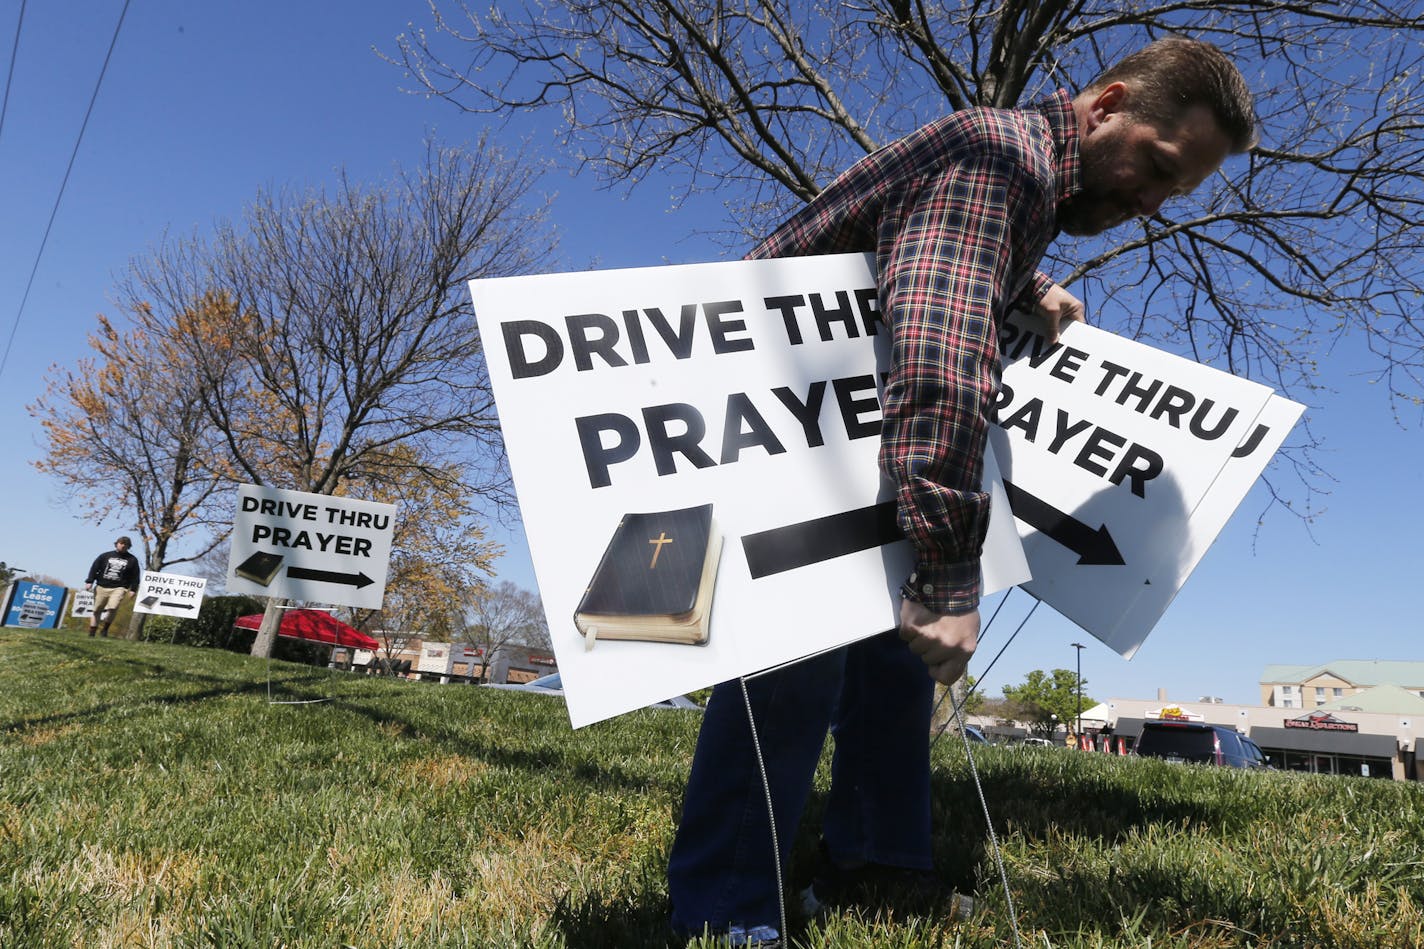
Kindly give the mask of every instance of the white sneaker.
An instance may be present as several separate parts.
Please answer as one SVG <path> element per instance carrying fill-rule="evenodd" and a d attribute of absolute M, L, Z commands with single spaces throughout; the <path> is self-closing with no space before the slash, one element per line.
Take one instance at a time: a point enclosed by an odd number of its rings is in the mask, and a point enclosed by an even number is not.
<path fill-rule="evenodd" d="M 754 926 L 749 929 L 739 926 L 730 927 L 727 934 L 729 945 L 733 947 L 753 947 L 753 949 L 780 949 L 782 942 L 778 931 L 773 926 Z"/>

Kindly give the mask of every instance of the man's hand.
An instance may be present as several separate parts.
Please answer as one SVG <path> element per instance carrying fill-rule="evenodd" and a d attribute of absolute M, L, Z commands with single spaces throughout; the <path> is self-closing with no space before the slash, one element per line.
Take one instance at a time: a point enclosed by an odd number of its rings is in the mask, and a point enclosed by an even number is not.
<path fill-rule="evenodd" d="M 912 600 L 903 600 L 901 605 L 899 635 L 925 663 L 932 678 L 941 684 L 950 685 L 962 676 L 976 647 L 980 624 L 979 611 L 956 615 L 939 614 Z"/>
<path fill-rule="evenodd" d="M 1065 322 L 1085 322 L 1085 308 L 1082 302 L 1065 289 L 1056 284 L 1052 284 L 1041 300 L 1035 305 L 1035 313 L 1045 320 L 1048 339 L 1050 343 L 1056 342 Z"/>

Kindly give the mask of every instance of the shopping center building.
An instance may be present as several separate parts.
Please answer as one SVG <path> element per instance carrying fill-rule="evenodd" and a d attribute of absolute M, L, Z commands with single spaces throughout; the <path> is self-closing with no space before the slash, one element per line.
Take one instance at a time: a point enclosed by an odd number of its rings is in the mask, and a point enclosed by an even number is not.
<path fill-rule="evenodd" d="M 1167 717 L 1183 717 L 1232 727 L 1254 739 L 1276 768 L 1315 773 L 1392 778 L 1396 780 L 1424 780 L 1424 743 L 1417 740 L 1424 732 L 1424 662 L 1372 660 L 1338 660 L 1318 665 L 1267 665 L 1260 680 L 1262 705 L 1229 705 L 1208 696 L 1195 701 L 1168 700 L 1162 692 L 1154 699 L 1113 699 L 1083 712 L 1084 732 L 1108 740 L 1113 748 L 1131 750 L 1145 720 Z"/>

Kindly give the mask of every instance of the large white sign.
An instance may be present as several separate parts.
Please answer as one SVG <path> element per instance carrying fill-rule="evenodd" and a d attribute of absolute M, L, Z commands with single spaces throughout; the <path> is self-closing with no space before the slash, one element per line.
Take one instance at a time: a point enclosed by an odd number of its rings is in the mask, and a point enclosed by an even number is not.
<path fill-rule="evenodd" d="M 422 642 L 421 653 L 415 670 L 422 673 L 432 673 L 447 676 L 451 673 L 455 664 L 467 662 L 465 643 L 435 642 Z"/>
<path fill-rule="evenodd" d="M 395 505 L 245 484 L 239 486 L 226 586 L 229 593 L 279 597 L 370 609 L 381 608 L 392 542 Z"/>
<path fill-rule="evenodd" d="M 871 259 L 859 254 L 473 281 L 471 290 L 538 582 L 573 724 L 580 726 L 675 695 L 863 638 L 897 625 L 900 585 L 911 567 L 912 553 L 895 526 L 892 489 L 879 476 L 880 394 L 889 341 L 879 321 Z M 984 559 L 985 591 L 1004 588 L 1028 577 L 1011 517 L 992 521 Z"/>
<path fill-rule="evenodd" d="M 1023 317 L 1014 317 L 1002 327 L 1003 381 L 997 403 L 997 427 L 990 429 L 1033 578 L 1023 587 L 1128 658 L 1147 636 L 1295 423 L 1304 407 L 1274 395 L 1269 388 L 1079 323 L 1068 327 L 1053 347 Z"/>
<path fill-rule="evenodd" d="M 206 579 L 173 574 L 160 573 L 144 570 L 133 607 L 135 612 L 181 617 L 196 617 L 200 610 L 206 587 Z"/>

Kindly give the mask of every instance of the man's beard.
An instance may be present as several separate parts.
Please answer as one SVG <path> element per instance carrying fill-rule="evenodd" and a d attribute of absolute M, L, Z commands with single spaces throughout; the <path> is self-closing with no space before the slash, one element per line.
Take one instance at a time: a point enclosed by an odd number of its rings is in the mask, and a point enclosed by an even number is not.
<path fill-rule="evenodd" d="M 1111 143 L 1102 143 L 1091 147 L 1084 147 L 1080 154 L 1080 190 L 1060 203 L 1057 212 L 1057 224 L 1063 232 L 1073 236 L 1090 236 L 1099 234 L 1135 216 L 1112 191 L 1102 184 L 1111 178 L 1109 166 L 1113 159 Z"/>

